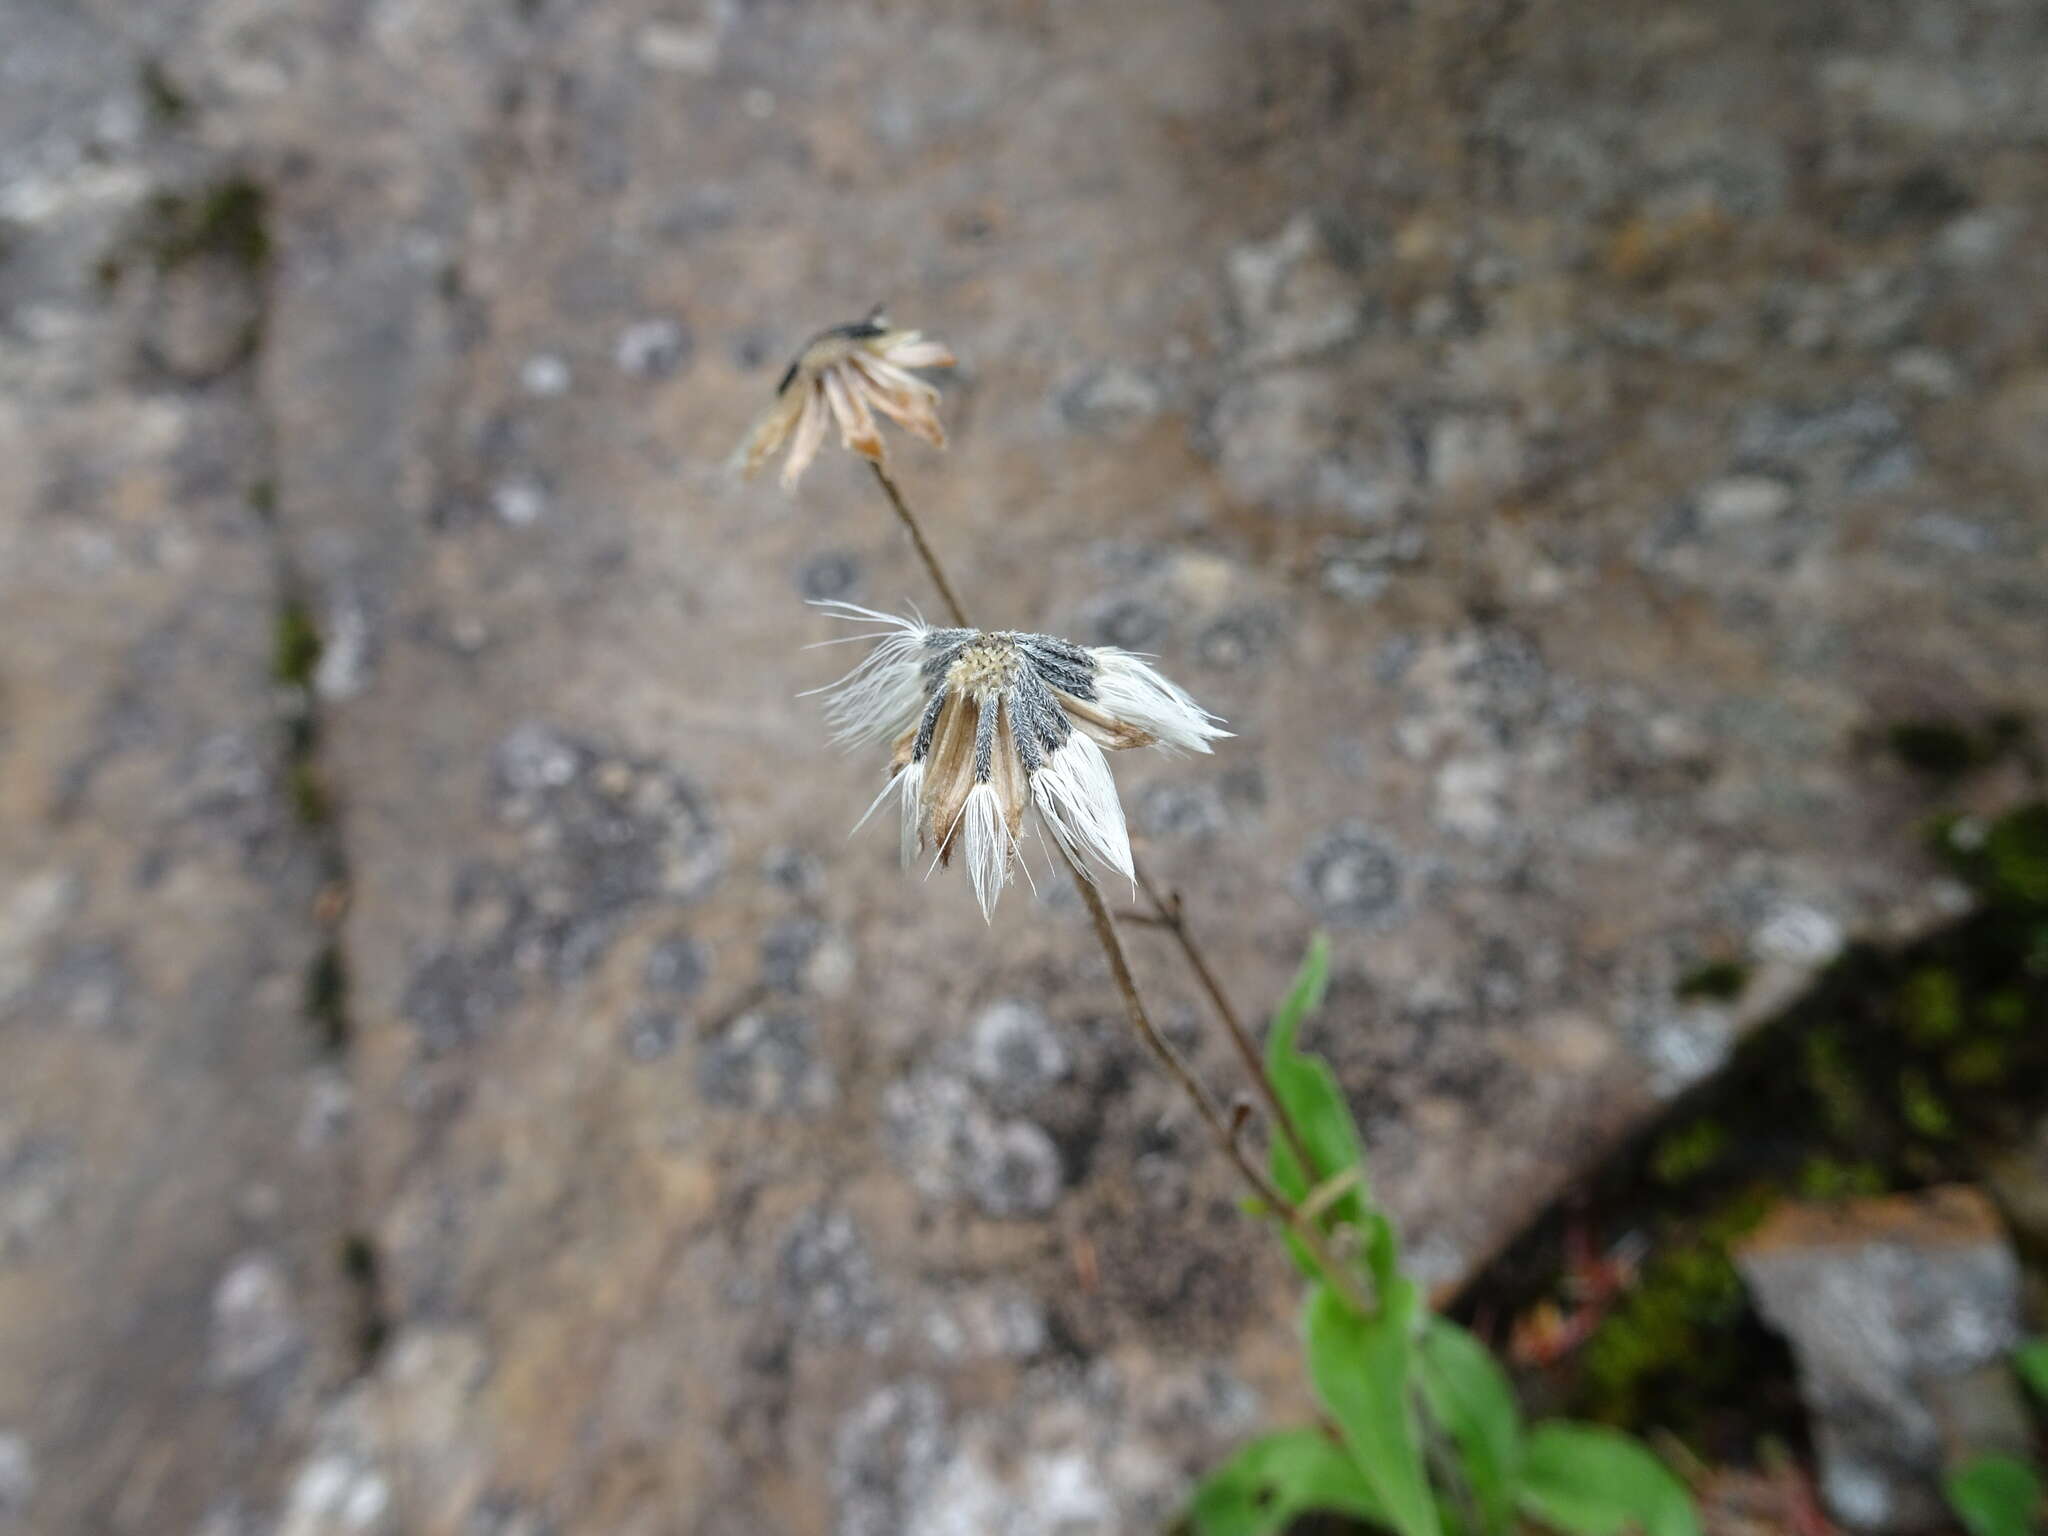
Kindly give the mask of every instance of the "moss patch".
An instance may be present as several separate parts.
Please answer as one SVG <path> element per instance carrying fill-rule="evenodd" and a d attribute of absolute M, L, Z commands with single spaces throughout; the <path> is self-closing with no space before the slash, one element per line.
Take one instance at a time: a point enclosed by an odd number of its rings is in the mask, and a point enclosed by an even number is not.
<path fill-rule="evenodd" d="M 1733 1268 L 1730 1248 L 1779 1198 L 1842 1199 L 1980 1178 L 1987 1149 L 2016 1142 L 2048 1104 L 2048 803 L 2035 803 L 1991 823 L 1951 818 L 1936 827 L 1936 848 L 1979 897 L 1979 910 L 1947 930 L 1903 948 L 1854 947 L 1796 1005 L 1743 1043 L 1732 1062 L 1533 1226 L 1457 1304 L 1462 1318 L 1511 1318 L 1542 1302 L 1570 1310 L 1583 1300 L 1569 1261 L 1575 1232 L 1601 1250 L 1647 1239 L 1647 1255 L 1632 1286 L 1602 1316 L 1577 1353 L 1530 1384 L 1565 1410 L 1641 1429 L 1663 1426 L 1714 1458 L 1743 1459 L 1767 1436 L 1798 1443 L 1804 1431 L 1789 1357 L 1753 1314 Z"/>
<path fill-rule="evenodd" d="M 268 225 L 268 196 L 264 188 L 250 177 L 238 175 L 188 192 L 161 192 L 149 200 L 140 240 L 141 248 L 160 270 L 169 270 L 202 257 L 223 259 L 251 276 L 267 272 L 273 252 Z"/>
<path fill-rule="evenodd" d="M 152 56 L 143 61 L 137 72 L 137 87 L 150 123 L 160 129 L 167 130 L 182 126 L 192 114 L 192 104 L 190 98 L 171 76 L 161 60 Z"/>
<path fill-rule="evenodd" d="M 272 648 L 272 671 L 276 680 L 286 687 L 305 688 L 311 685 L 322 651 L 322 643 L 307 607 L 297 600 L 286 601 L 279 611 L 274 630 Z"/>
<path fill-rule="evenodd" d="M 1740 996 L 1747 984 L 1749 972 L 1747 967 L 1733 960 L 1721 959 L 1704 962 L 1690 970 L 1676 983 L 1675 992 L 1680 1000 L 1732 1002 Z"/>

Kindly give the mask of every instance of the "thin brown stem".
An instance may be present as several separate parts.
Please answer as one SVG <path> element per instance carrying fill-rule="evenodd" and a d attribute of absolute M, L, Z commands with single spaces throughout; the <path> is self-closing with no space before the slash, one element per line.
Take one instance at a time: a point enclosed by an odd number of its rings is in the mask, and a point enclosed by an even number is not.
<path fill-rule="evenodd" d="M 899 489 L 880 462 L 868 460 L 870 467 L 909 536 L 948 611 L 952 624 L 960 628 L 971 627 L 964 610 L 916 519 L 908 507 Z"/>
<path fill-rule="evenodd" d="M 1055 842 L 1088 911 L 1133 1029 L 1194 1104 L 1213 1138 L 1266 1209 L 1277 1216 L 1314 1259 L 1319 1270 L 1359 1310 L 1370 1313 L 1372 1305 L 1349 1270 L 1341 1265 L 1329 1248 L 1322 1230 L 1289 1201 L 1247 1154 L 1229 1116 L 1153 1022 L 1139 992 L 1111 915 L 1097 888 L 1064 847 Z"/>
<path fill-rule="evenodd" d="M 1134 857 L 1135 879 L 1156 911 L 1152 921 L 1172 933 L 1182 953 L 1222 1021 L 1246 1069 L 1303 1174 L 1306 1188 L 1314 1188 L 1324 1174 L 1310 1156 L 1305 1142 L 1278 1094 L 1259 1050 L 1189 928 L 1178 893 L 1164 898 Z"/>
<path fill-rule="evenodd" d="M 1112 916 L 1094 884 L 1062 845 L 1053 840 L 1089 913 L 1133 1029 L 1196 1107 L 1210 1134 L 1263 1206 L 1286 1226 L 1331 1284 L 1362 1312 L 1372 1308 L 1356 1277 L 1330 1250 L 1324 1231 L 1286 1198 L 1246 1152 L 1239 1133 L 1243 1116 L 1226 1112 L 1154 1024 L 1141 998 Z M 1187 930 L 1176 899 L 1170 909 L 1141 873 L 1137 877 L 1158 911 L 1160 924 L 1171 928 L 1228 1029 L 1312 1188 L 1319 1175 L 1276 1094 L 1256 1049 Z M 870 467 L 914 545 L 956 627 L 970 627 L 964 609 L 901 492 L 880 463 L 870 460 Z"/>

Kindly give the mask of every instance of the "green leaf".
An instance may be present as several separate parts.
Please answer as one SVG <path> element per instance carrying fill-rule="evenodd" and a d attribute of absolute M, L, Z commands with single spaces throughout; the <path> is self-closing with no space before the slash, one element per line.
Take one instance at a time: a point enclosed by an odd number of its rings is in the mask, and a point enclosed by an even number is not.
<path fill-rule="evenodd" d="M 2048 1404 L 2048 1337 L 2031 1339 L 2021 1344 L 2014 1354 L 2014 1364 L 2023 1381 L 2044 1404 Z"/>
<path fill-rule="evenodd" d="M 1422 1458 L 1418 1428 L 1407 1390 L 1414 1361 L 1413 1327 L 1420 1295 L 1411 1281 L 1399 1280 L 1382 1293 L 1382 1306 L 1370 1317 L 1361 1315 L 1332 1290 L 1320 1284 L 1311 1291 L 1304 1320 L 1310 1376 L 1318 1398 L 1339 1427 L 1346 1448 L 1385 1511 L 1383 1519 L 1403 1536 L 1439 1536 L 1441 1528 Z"/>
<path fill-rule="evenodd" d="M 1299 1050 L 1296 1043 L 1302 1023 L 1321 1003 L 1327 985 L 1328 943 L 1320 933 L 1313 941 L 1294 982 L 1274 1016 L 1266 1040 L 1266 1071 L 1281 1103 L 1299 1133 L 1314 1168 L 1303 1170 L 1287 1138 L 1276 1129 L 1271 1138 L 1271 1176 L 1287 1200 L 1299 1204 L 1325 1182 L 1357 1169 L 1356 1182 L 1321 1212 L 1318 1224 L 1326 1231 L 1345 1224 L 1360 1230 L 1374 1283 L 1385 1290 L 1398 1270 L 1398 1252 L 1390 1224 L 1375 1210 L 1363 1172 L 1362 1140 L 1341 1088 L 1325 1060 Z M 1291 1236 L 1287 1242 L 1299 1268 L 1312 1279 L 1322 1278 L 1308 1255 Z"/>
<path fill-rule="evenodd" d="M 1690 1496 L 1682 1483 L 1639 1442 L 1618 1432 L 1594 1426 L 1552 1421 L 1534 1427 L 1524 1447 L 1518 1502 L 1523 1511 L 1538 1522 L 1576 1536 L 1619 1536 L 1628 1531 L 1646 1536 L 1699 1536 L 1700 1527 Z"/>
<path fill-rule="evenodd" d="M 2044 1493 L 2040 1475 L 2029 1464 L 2009 1456 L 1985 1455 L 1971 1459 L 1950 1471 L 1944 1479 L 1944 1492 L 1952 1508 L 1971 1536 L 2031 1536 L 2039 1531 Z"/>
<path fill-rule="evenodd" d="M 1487 1347 L 1472 1334 L 1444 1318 L 1429 1317 L 1419 1344 L 1420 1383 L 1429 1413 L 1458 1446 L 1463 1471 L 1488 1531 L 1499 1532 L 1509 1529 L 1522 1460 L 1522 1437 L 1519 1411 L 1508 1376 Z"/>
<path fill-rule="evenodd" d="M 1244 1446 L 1197 1487 L 1188 1515 L 1195 1536 L 1274 1536 L 1301 1515 L 1316 1512 L 1340 1513 L 1382 1523 L 1385 1518 L 1382 1507 L 1347 1454 L 1322 1433 L 1313 1430 L 1295 1430 L 1269 1435 Z"/>

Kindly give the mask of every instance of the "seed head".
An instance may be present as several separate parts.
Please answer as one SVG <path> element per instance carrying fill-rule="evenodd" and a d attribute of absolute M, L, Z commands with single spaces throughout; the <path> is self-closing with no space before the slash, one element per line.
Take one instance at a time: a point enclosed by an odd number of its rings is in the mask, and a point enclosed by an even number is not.
<path fill-rule="evenodd" d="M 1091 863 L 1133 876 L 1126 824 L 1104 751 L 1153 746 L 1208 754 L 1211 741 L 1228 736 L 1217 719 L 1138 657 L 1113 647 L 1088 648 L 1045 634 L 938 627 L 844 603 L 818 603 L 834 617 L 881 626 L 860 637 L 876 642 L 867 657 L 825 692 L 827 720 L 842 743 L 887 740 L 892 748 L 891 777 L 867 814 L 894 796 L 901 812 L 903 862 L 932 849 L 936 868 L 963 851 L 977 899 L 987 918 L 1010 874 L 1027 810 L 1035 809 L 1040 823 L 1087 873 Z"/>
<path fill-rule="evenodd" d="M 781 475 L 782 488 L 792 490 L 822 444 L 828 422 L 837 422 L 843 447 L 879 464 L 885 462 L 885 448 L 873 413 L 879 412 L 936 447 L 945 447 L 945 433 L 937 415 L 938 391 L 912 370 L 953 366 L 956 360 L 949 348 L 914 331 L 893 328 L 879 307 L 861 321 L 829 328 L 811 339 L 781 377 L 775 401 L 757 421 L 734 456 L 738 469 L 749 477 L 787 443 L 789 452 Z"/>

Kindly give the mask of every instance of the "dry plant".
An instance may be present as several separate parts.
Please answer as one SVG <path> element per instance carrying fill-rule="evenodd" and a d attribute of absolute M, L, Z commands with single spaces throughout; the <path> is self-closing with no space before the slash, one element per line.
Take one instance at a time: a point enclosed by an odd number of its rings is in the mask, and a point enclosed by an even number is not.
<path fill-rule="evenodd" d="M 1530 1521 L 1578 1536 L 1698 1536 L 1686 1489 L 1641 1445 L 1608 1429 L 1553 1422 L 1525 1429 L 1507 1376 L 1480 1340 L 1430 1311 L 1418 1285 L 1402 1273 L 1393 1225 L 1370 1197 L 1359 1131 L 1330 1068 L 1295 1042 L 1324 992 L 1328 949 L 1319 937 L 1260 1047 L 1231 1001 L 1189 921 L 1182 898 L 1152 880 L 1133 853 L 1106 753 L 1145 748 L 1206 754 L 1227 735 L 1221 721 L 1137 655 L 1029 631 L 976 627 L 889 467 L 876 413 L 943 448 L 937 389 L 913 370 L 953 366 L 953 352 L 916 331 L 894 328 L 879 308 L 860 321 L 819 332 L 791 364 L 734 460 L 749 475 L 786 449 L 782 485 L 792 489 L 836 421 L 843 447 L 864 459 L 932 581 L 949 622 L 942 626 L 844 603 L 816 604 L 832 617 L 868 626 L 835 642 L 868 643 L 867 655 L 823 693 L 827 720 L 842 745 L 888 744 L 887 780 L 856 826 L 893 800 L 905 867 L 929 854 L 928 873 L 960 857 L 985 918 L 1020 862 L 1028 815 L 1080 894 L 1132 1028 L 1189 1101 L 1248 1191 L 1247 1210 L 1275 1224 L 1311 1286 L 1303 1319 L 1309 1375 L 1331 1425 L 1271 1434 L 1244 1447 L 1197 1488 L 1186 1522 L 1200 1536 L 1268 1536 L 1309 1510 L 1341 1512 L 1407 1536 L 1495 1536 Z M 1248 1143 L 1253 1103 L 1228 1108 L 1159 1030 L 1132 974 L 1117 922 L 1096 882 L 1103 869 L 1130 880 L 1146 907 L 1124 917 L 1170 933 L 1245 1068 L 1269 1126 L 1263 1159 Z"/>

